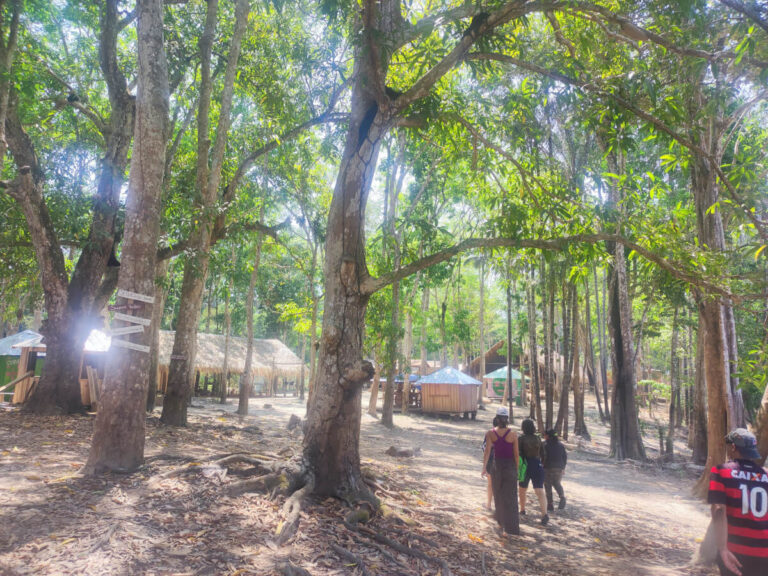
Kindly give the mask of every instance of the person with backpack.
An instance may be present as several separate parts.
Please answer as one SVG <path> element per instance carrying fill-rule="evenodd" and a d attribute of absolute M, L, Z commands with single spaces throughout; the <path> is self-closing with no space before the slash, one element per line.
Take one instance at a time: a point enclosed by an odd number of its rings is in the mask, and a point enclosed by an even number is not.
<path fill-rule="evenodd" d="M 534 421 L 527 417 L 521 424 L 523 435 L 519 437 L 519 453 L 521 458 L 525 460 L 526 468 L 525 476 L 519 482 L 520 515 L 525 515 L 526 496 L 528 486 L 531 481 L 539 503 L 542 516 L 540 523 L 545 526 L 549 521 L 544 490 L 544 471 L 541 460 L 543 452 L 543 446 L 541 440 L 537 434 Z"/>
<path fill-rule="evenodd" d="M 564 445 L 560 441 L 554 429 L 547 429 L 544 434 L 544 451 L 543 456 L 544 480 L 547 504 L 547 511 L 554 511 L 553 498 L 553 486 L 559 497 L 558 509 L 561 510 L 565 508 L 566 504 L 566 499 L 561 482 L 567 462 L 567 452 Z"/>
<path fill-rule="evenodd" d="M 490 474 L 492 479 L 493 495 L 496 505 L 495 516 L 500 528 L 500 535 L 504 537 L 509 534 L 519 535 L 519 519 L 517 503 L 517 483 L 518 479 L 517 468 L 519 455 L 517 434 L 509 428 L 509 410 L 503 406 L 497 409 L 497 425 L 485 434 L 485 448 L 481 475 L 484 479 L 488 474 L 487 467 L 492 449 L 494 456 Z"/>

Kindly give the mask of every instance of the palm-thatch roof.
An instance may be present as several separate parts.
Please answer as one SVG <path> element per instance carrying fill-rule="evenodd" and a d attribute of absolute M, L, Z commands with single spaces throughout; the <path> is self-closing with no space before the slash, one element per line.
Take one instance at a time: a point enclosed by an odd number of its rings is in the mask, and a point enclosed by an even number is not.
<path fill-rule="evenodd" d="M 304 362 L 278 339 L 254 339 L 252 370 L 253 375 L 267 378 L 271 376 L 299 379 Z M 220 334 L 198 333 L 195 369 L 201 373 L 218 374 L 224 372 L 224 364 L 226 337 Z M 230 373 L 239 374 L 244 373 L 247 350 L 247 338 L 230 336 L 229 341 L 228 368 Z M 160 330 L 160 339 L 159 363 L 161 367 L 169 366 L 176 332 Z"/>

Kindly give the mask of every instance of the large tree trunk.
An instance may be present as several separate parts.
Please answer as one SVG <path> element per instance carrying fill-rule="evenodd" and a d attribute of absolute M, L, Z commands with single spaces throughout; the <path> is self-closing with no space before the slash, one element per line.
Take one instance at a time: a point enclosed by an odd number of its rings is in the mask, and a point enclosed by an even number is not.
<path fill-rule="evenodd" d="M 704 331 L 703 359 L 707 393 L 707 425 L 708 447 L 706 470 L 724 462 L 725 450 L 722 440 L 731 425 L 741 420 L 743 413 L 740 391 L 732 388 L 729 376 L 729 353 L 724 320 L 724 307 L 720 300 L 705 294 L 698 294 L 699 329 Z M 691 181 L 696 209 L 699 241 L 711 250 L 720 252 L 725 249 L 724 231 L 720 210 L 714 206 L 719 196 L 714 176 L 706 159 L 694 157 L 691 163 Z M 700 495 L 706 494 L 706 472 L 696 485 L 695 492 Z M 705 146 L 709 147 L 715 144 L 705 138 Z"/>
<path fill-rule="evenodd" d="M 101 327 L 99 295 L 103 276 L 112 253 L 115 236 L 115 223 L 133 129 L 134 102 L 126 87 L 126 82 L 117 62 L 118 1 L 109 0 L 100 14 L 100 29 L 99 48 L 101 68 L 106 82 L 111 108 L 109 123 L 102 131 L 106 143 L 88 236 L 68 283 L 63 267 L 52 276 L 50 271 L 59 267 L 59 257 L 52 253 L 61 251 L 42 194 L 43 173 L 38 165 L 32 142 L 24 132 L 13 108 L 7 110 L 6 127 L 9 146 L 18 167 L 27 166 L 31 171 L 29 191 L 19 196 L 8 190 L 22 206 L 43 275 L 41 279 L 46 297 L 47 319 L 40 330 L 46 337 L 46 361 L 39 384 L 25 405 L 26 409 L 37 413 L 72 412 L 82 409 L 79 387 L 79 369 L 84 343 L 93 327 Z M 9 95 L 0 94 L 0 113 L 5 114 L 3 99 Z"/>
<path fill-rule="evenodd" d="M 631 307 L 628 298 L 626 272 L 626 263 L 623 246 L 615 243 L 612 247 L 613 265 L 610 284 L 609 307 L 609 330 L 612 341 L 612 364 L 614 385 L 612 399 L 611 424 L 611 455 L 618 459 L 629 459 L 645 460 L 646 456 L 639 424 L 638 413 L 635 399 L 636 381 L 634 366 L 634 353 L 632 339 Z"/>
<path fill-rule="evenodd" d="M 140 0 L 137 4 L 138 60 L 137 116 L 135 142 L 131 162 L 130 182 L 126 211 L 125 237 L 119 283 L 119 288 L 145 295 L 155 295 L 155 271 L 168 122 L 168 80 L 163 38 L 163 0 Z M 147 351 L 118 347 L 114 336 L 108 362 L 86 470 L 92 473 L 103 471 L 133 471 L 143 463 L 145 415 L 151 334 L 146 332 L 119 338 L 136 346 L 145 346 Z M 139 316 L 146 318 L 151 314 L 151 304 L 145 304 Z"/>
<path fill-rule="evenodd" d="M 373 374 L 372 364 L 361 359 L 365 309 L 373 287 L 364 288 L 368 275 L 365 259 L 364 226 L 367 199 L 376 166 L 381 138 L 409 104 L 427 96 L 436 82 L 462 58 L 477 39 L 494 28 L 526 13 L 527 3 L 511 2 L 473 22 L 444 60 L 429 70 L 410 90 L 393 100 L 386 94 L 385 81 L 392 46 L 397 46 L 400 33 L 407 29 L 399 1 L 383 0 L 379 2 L 365 2 L 359 16 L 360 42 L 356 48 L 350 111 L 346 140 L 329 214 L 325 269 L 325 300 L 316 392 L 310 401 L 304 444 L 304 456 L 314 476 L 314 491 L 320 494 L 337 495 L 350 501 L 371 496 L 360 475 L 359 438 L 361 414 L 361 387 Z"/>
<path fill-rule="evenodd" d="M 73 318 L 69 305 L 68 279 L 63 255 L 43 193 L 44 187 L 44 174 L 36 162 L 36 156 L 30 140 L 21 125 L 15 107 L 10 107 L 6 121 L 6 136 L 19 173 L 9 187 L 8 192 L 20 206 L 24 214 L 39 266 L 45 304 L 48 316 L 40 328 L 46 339 L 46 363 L 40 380 L 32 396 L 27 403 L 26 408 L 39 414 L 68 413 L 82 408 L 79 383 L 79 367 L 87 332 L 84 326 L 80 328 Z"/>
<path fill-rule="evenodd" d="M 212 213 L 218 192 L 229 129 L 235 77 L 239 58 L 241 41 L 245 31 L 249 9 L 249 0 L 237 0 L 235 23 L 226 66 L 224 84 L 220 98 L 220 109 L 214 149 L 209 152 L 209 118 L 212 90 L 211 55 L 215 32 L 219 0 L 209 0 L 204 31 L 200 41 L 201 65 L 200 101 L 198 108 L 198 135 L 196 186 L 201 214 Z M 170 363 L 168 385 L 161 421 L 167 425 L 185 426 L 187 421 L 187 407 L 191 394 L 196 355 L 197 333 L 203 289 L 208 270 L 212 238 L 213 216 L 201 216 L 199 225 L 193 233 L 192 252 L 186 262 L 179 311 L 179 320 L 174 341 L 173 358 Z"/>
<path fill-rule="evenodd" d="M 193 267 L 191 259 L 186 263 L 179 306 L 178 318 L 169 368 L 169 373 L 161 419 L 162 423 L 178 426 L 185 426 L 187 421 L 187 409 L 191 395 L 196 357 L 197 329 L 201 299 L 207 270 L 208 259 L 207 254 L 197 258 L 199 276 L 192 272 Z"/>
<path fill-rule="evenodd" d="M 706 493 L 710 468 L 725 462 L 725 444 L 723 440 L 729 429 L 729 420 L 726 364 L 722 361 L 726 354 L 722 315 L 722 306 L 717 300 L 706 298 L 699 303 L 699 329 L 705 331 L 704 335 L 703 360 L 707 394 L 707 429 L 708 447 L 705 471 L 694 489 L 695 494 L 703 497 Z"/>
<path fill-rule="evenodd" d="M 309 403 L 306 432 L 304 438 L 304 455 L 315 475 L 315 491 L 321 494 L 337 495 L 352 501 L 360 495 L 370 496 L 360 474 L 359 437 L 361 414 L 361 387 L 375 373 L 372 364 L 362 359 L 362 340 L 364 333 L 364 316 L 369 296 L 361 291 L 361 283 L 368 276 L 364 248 L 364 222 L 367 199 L 377 162 L 381 137 L 386 128 L 386 119 L 366 83 L 380 71 L 370 70 L 373 64 L 366 59 L 356 58 L 356 79 L 352 95 L 352 105 L 346 142 L 329 215 L 325 267 L 325 299 L 316 388 Z"/>

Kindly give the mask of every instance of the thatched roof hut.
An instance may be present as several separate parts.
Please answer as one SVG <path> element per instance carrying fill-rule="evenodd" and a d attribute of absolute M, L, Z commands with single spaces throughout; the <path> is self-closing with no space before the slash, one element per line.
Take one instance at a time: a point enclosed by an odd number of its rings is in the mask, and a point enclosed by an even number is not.
<path fill-rule="evenodd" d="M 275 376 L 290 379 L 299 379 L 304 362 L 278 339 L 254 339 L 252 370 L 253 374 L 264 378 Z M 197 333 L 197 349 L 194 369 L 202 374 L 221 374 L 224 370 L 224 362 L 226 337 L 219 334 Z M 247 338 L 230 336 L 229 341 L 228 370 L 233 374 L 242 374 L 245 368 L 247 349 Z M 175 335 L 175 331 L 160 331 L 159 366 L 169 367 Z"/>

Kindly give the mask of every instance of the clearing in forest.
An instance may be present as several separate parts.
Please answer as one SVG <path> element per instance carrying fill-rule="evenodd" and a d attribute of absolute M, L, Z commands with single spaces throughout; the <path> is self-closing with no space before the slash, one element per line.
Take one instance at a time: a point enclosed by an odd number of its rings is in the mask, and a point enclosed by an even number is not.
<path fill-rule="evenodd" d="M 440 419 L 419 415 L 395 415 L 395 430 L 388 430 L 367 414 L 363 418 L 361 445 L 363 466 L 378 483 L 383 512 L 363 525 L 344 524 L 350 509 L 337 500 L 310 500 L 303 511 L 297 534 L 282 546 L 276 536 L 283 520 L 279 490 L 234 494 L 232 488 L 254 468 L 246 462 L 213 463 L 237 452 L 263 459 L 287 459 L 300 453 L 302 431 L 285 427 L 291 414 L 304 415 L 304 405 L 294 398 L 258 400 L 251 415 L 243 419 L 234 414 L 235 407 L 196 399 L 189 429 L 160 427 L 155 417 L 148 421 L 146 466 L 132 475 L 82 479 L 75 476 L 87 456 L 93 417 L 31 417 L 6 408 L 0 414 L 2 488 L 0 498 L 0 574 L 218 575 L 331 574 L 582 575 L 711 574 L 707 569 L 689 567 L 689 559 L 708 523 L 707 506 L 689 496 L 696 475 L 678 462 L 672 470 L 653 464 L 617 463 L 606 458 L 608 437 L 592 411 L 587 409 L 593 441 L 569 445 L 569 462 L 564 483 L 568 501 L 567 510 L 555 512 L 549 525 L 542 528 L 533 500 L 521 525 L 522 536 L 504 542 L 495 535 L 493 518 L 484 510 L 485 482 L 480 476 L 482 435 L 493 412 L 479 412 L 477 421 Z M 390 446 L 421 447 L 417 457 L 397 459 L 384 453 Z M 649 433 L 647 446 L 652 456 L 654 439 Z"/>

